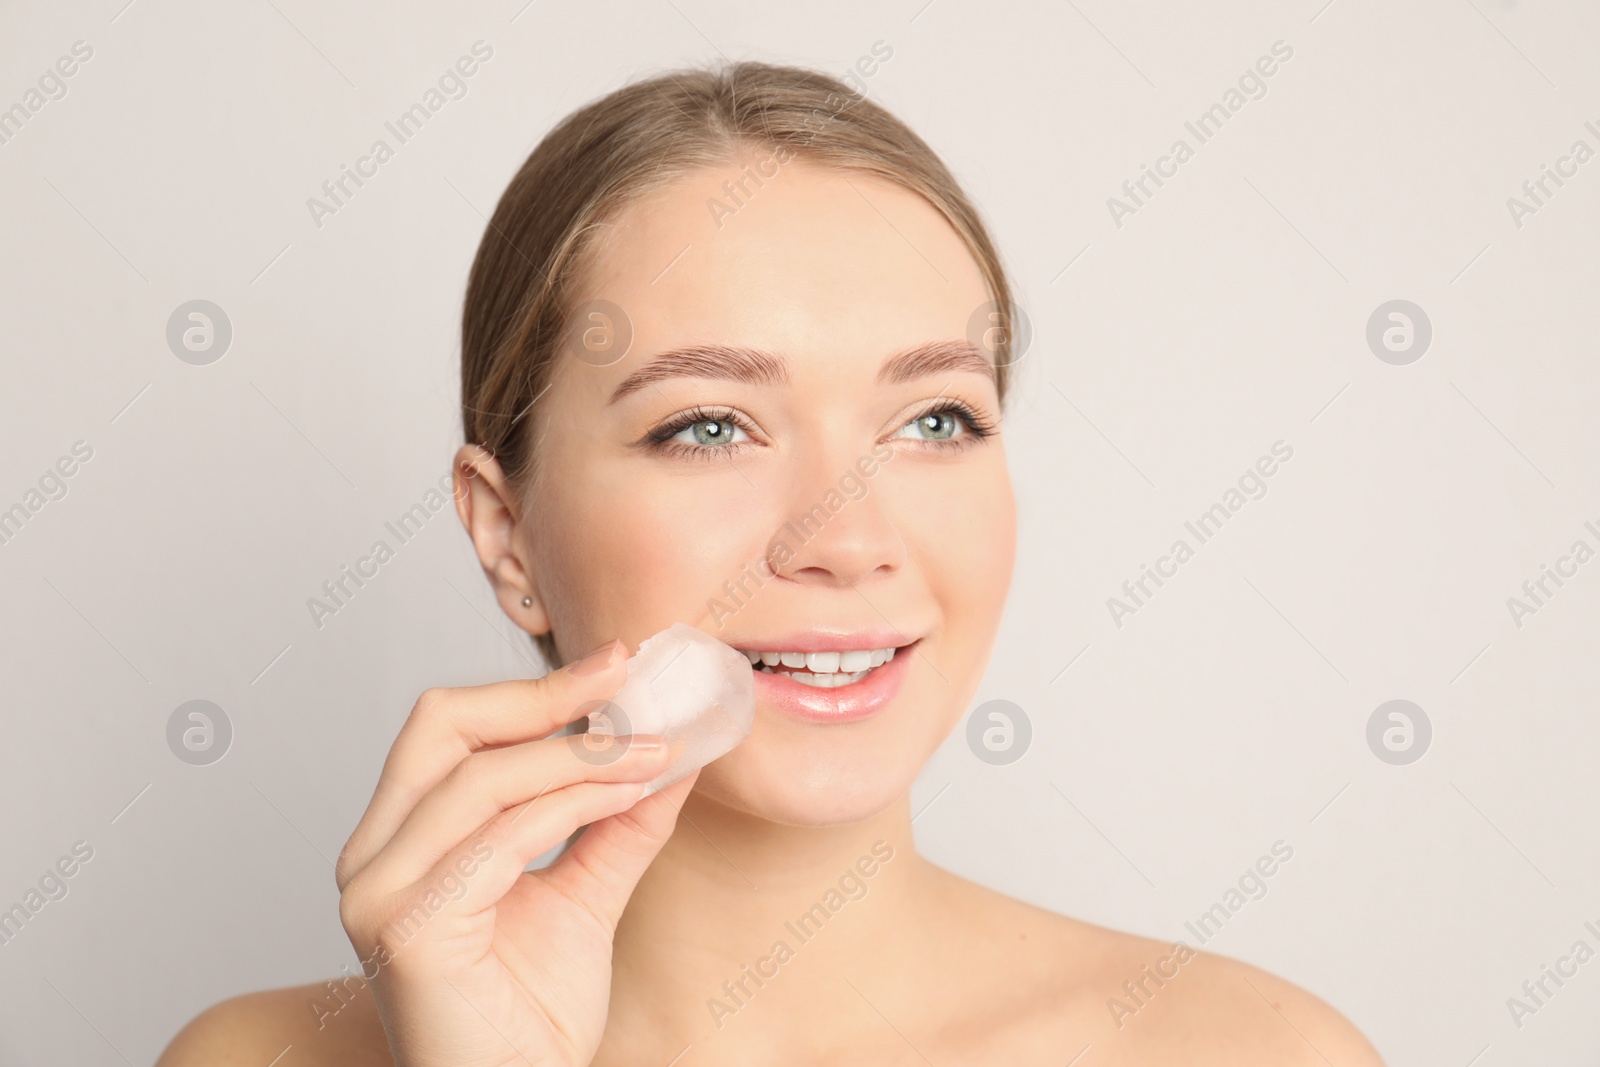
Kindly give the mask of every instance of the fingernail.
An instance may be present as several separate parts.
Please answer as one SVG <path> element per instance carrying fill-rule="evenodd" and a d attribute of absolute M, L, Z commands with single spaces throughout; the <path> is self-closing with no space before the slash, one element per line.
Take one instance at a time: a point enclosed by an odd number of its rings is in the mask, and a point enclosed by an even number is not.
<path fill-rule="evenodd" d="M 567 669 L 571 674 L 580 676 L 598 673 L 606 669 L 610 664 L 616 650 L 617 642 L 613 640 L 607 642 L 581 659 L 569 665 Z"/>
<path fill-rule="evenodd" d="M 628 736 L 626 744 L 629 749 L 645 752 L 653 752 L 663 750 L 666 746 L 666 740 L 662 735 L 650 734 L 636 734 Z"/>

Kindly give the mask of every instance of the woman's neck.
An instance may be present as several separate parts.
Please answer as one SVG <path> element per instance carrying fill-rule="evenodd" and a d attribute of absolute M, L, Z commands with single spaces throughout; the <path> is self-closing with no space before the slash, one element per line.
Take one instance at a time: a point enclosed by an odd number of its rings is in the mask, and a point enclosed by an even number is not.
<path fill-rule="evenodd" d="M 821 975 L 875 970 L 874 961 L 904 957 L 900 949 L 932 920 L 938 905 L 938 870 L 915 854 L 907 797 L 859 823 L 824 827 L 790 827 L 754 817 L 693 794 L 680 813 L 675 833 L 641 880 L 616 931 L 609 1044 L 613 1033 L 625 1047 L 634 1035 L 651 1035 L 655 1047 L 666 1033 L 697 1043 L 719 1035 L 750 1005 L 806 1002 Z M 803 1022 L 806 1013 L 785 1010 L 782 1014 Z"/>

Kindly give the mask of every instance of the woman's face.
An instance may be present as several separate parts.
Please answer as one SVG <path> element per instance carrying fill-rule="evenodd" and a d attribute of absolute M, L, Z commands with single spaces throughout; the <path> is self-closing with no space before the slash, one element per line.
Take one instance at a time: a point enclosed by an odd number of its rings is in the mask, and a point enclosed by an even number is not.
<path fill-rule="evenodd" d="M 698 627 L 739 650 L 823 654 L 756 677 L 757 712 L 751 737 L 702 773 L 696 789 L 705 797 L 777 822 L 810 825 L 850 822 L 880 811 L 901 795 L 965 710 L 985 667 L 1010 579 L 1015 543 L 1014 503 L 1000 436 L 998 397 L 989 360 L 969 344 L 970 322 L 989 296 L 979 269 L 956 232 L 930 204 L 890 181 L 752 155 L 730 166 L 693 172 L 624 211 L 599 245 L 577 300 L 610 302 L 626 322 L 592 318 L 586 344 L 559 355 L 549 390 L 534 407 L 540 474 L 530 491 L 520 544 L 538 599 L 568 659 L 617 636 L 630 647 L 677 620 Z M 856 677 L 892 647 L 894 658 Z"/>

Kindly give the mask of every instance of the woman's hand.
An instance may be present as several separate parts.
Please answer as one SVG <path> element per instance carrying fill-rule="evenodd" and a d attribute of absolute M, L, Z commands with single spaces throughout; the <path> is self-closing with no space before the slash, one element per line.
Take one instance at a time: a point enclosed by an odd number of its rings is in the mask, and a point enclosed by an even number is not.
<path fill-rule="evenodd" d="M 625 679 L 623 647 L 616 642 L 545 678 L 424 692 L 390 751 L 372 800 L 337 863 L 341 919 L 370 981 L 395 1062 L 403 1067 L 533 1064 L 537 1067 L 585 1067 L 595 1054 L 607 1019 L 613 934 L 621 913 L 642 874 L 673 831 L 677 812 L 698 774 L 640 801 L 646 783 L 669 762 L 659 738 L 605 740 L 599 735 L 548 736 L 613 694 Z M 553 866 L 525 874 L 524 867 L 585 824 L 592 824 Z"/>

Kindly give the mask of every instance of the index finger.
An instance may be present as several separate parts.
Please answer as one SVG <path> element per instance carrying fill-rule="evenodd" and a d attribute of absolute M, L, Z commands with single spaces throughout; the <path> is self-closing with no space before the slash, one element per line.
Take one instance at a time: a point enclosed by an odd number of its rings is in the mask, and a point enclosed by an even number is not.
<path fill-rule="evenodd" d="M 429 689 L 421 695 L 391 748 L 372 798 L 336 865 L 336 879 L 341 889 L 389 839 L 416 804 L 458 764 L 475 750 L 541 739 L 593 710 L 618 689 L 624 678 L 625 648 L 615 639 L 580 660 L 536 679 L 517 679 L 467 687 Z"/>

